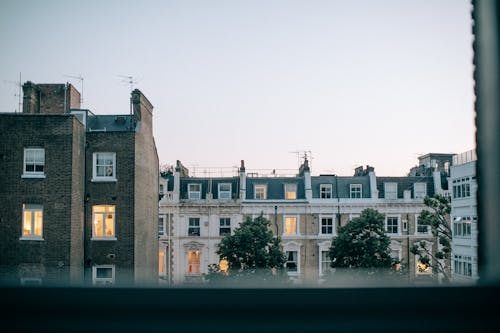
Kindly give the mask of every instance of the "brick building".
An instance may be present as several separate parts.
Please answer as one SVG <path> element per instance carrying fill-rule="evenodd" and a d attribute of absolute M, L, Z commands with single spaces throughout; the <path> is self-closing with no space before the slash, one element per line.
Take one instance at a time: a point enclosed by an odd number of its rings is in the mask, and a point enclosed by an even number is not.
<path fill-rule="evenodd" d="M 80 94 L 71 84 L 35 84 L 28 82 L 23 85 L 24 101 L 22 114 L 0 114 L 0 200 L 0 280 L 9 283 L 31 283 L 54 284 L 81 283 L 129 285 L 137 282 L 144 284 L 155 280 L 157 273 L 157 237 L 158 159 L 152 131 L 152 105 L 138 89 L 134 90 L 131 97 L 132 113 L 123 115 L 95 115 L 88 110 L 80 109 Z"/>

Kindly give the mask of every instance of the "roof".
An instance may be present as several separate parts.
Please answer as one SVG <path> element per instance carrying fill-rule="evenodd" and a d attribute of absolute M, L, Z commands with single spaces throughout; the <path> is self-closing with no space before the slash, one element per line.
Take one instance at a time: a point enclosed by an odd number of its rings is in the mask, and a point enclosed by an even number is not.
<path fill-rule="evenodd" d="M 263 184 L 267 185 L 267 200 L 285 200 L 285 184 L 297 184 L 297 192 L 296 199 L 305 199 L 304 182 L 304 177 L 300 176 L 295 177 L 247 177 L 246 188 L 246 199 L 255 199 L 254 190 L 254 185 L 259 184 Z"/>
<path fill-rule="evenodd" d="M 135 129 L 134 121 L 133 116 L 129 115 L 89 115 L 88 120 L 87 127 L 87 131 L 91 132 L 94 131 L 118 132 L 127 131 L 134 131 Z"/>
<path fill-rule="evenodd" d="M 385 194 L 384 183 L 397 183 L 397 198 L 403 198 L 403 192 L 406 190 L 411 190 L 412 198 L 414 197 L 413 188 L 414 183 L 422 182 L 427 184 L 427 196 L 434 196 L 434 186 L 433 177 L 377 177 L 377 188 L 379 192 L 379 198 L 385 198 Z"/>
<path fill-rule="evenodd" d="M 350 184 L 362 184 L 362 198 L 370 198 L 370 181 L 369 176 L 345 176 L 339 177 L 331 175 L 322 175 L 320 176 L 312 176 L 311 178 L 312 194 L 313 198 L 320 198 L 320 188 L 321 184 L 332 184 L 332 198 L 350 198 Z"/>

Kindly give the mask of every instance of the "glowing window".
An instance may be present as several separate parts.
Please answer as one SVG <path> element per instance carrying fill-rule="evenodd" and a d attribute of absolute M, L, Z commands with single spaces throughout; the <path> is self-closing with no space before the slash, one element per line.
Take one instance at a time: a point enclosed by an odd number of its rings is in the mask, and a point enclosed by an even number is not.
<path fill-rule="evenodd" d="M 163 251 L 159 251 L 158 265 L 158 272 L 161 274 L 165 273 L 165 252 Z"/>
<path fill-rule="evenodd" d="M 267 198 L 267 186 L 264 184 L 258 184 L 260 185 L 255 185 L 254 190 L 255 199 L 262 200 L 268 199 Z"/>
<path fill-rule="evenodd" d="M 428 275 L 432 274 L 432 269 L 430 260 L 429 263 L 425 263 L 420 259 L 418 255 L 416 256 L 415 257 L 416 267 L 416 271 L 415 271 L 417 275 Z"/>
<path fill-rule="evenodd" d="M 23 204 L 23 210 L 22 233 L 22 238 L 37 239 L 42 239 L 43 229 L 43 206 L 39 205 Z"/>
<path fill-rule="evenodd" d="M 285 184 L 285 199 L 289 200 L 293 200 L 297 198 L 297 184 Z"/>
<path fill-rule="evenodd" d="M 200 274 L 200 251 L 189 251 L 188 254 L 188 268 L 187 273 L 190 275 L 196 275 Z"/>
<path fill-rule="evenodd" d="M 225 259 L 221 259 L 219 263 L 219 271 L 226 273 L 228 271 L 229 267 L 229 262 Z"/>
<path fill-rule="evenodd" d="M 115 239 L 115 205 L 94 205 L 92 208 L 92 217 L 93 239 Z"/>
<path fill-rule="evenodd" d="M 297 217 L 294 217 L 288 216 L 286 217 L 285 218 L 285 232 L 283 232 L 287 235 L 296 235 L 297 233 Z"/>

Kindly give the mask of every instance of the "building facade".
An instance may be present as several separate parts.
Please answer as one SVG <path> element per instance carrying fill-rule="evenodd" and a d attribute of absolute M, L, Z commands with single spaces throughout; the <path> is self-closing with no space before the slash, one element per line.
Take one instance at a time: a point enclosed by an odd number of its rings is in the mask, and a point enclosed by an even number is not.
<path fill-rule="evenodd" d="M 96 285 L 146 283 L 154 281 L 157 274 L 157 241 L 158 159 L 152 131 L 152 106 L 139 90 L 133 90 L 131 100 L 131 114 L 101 116 L 79 108 L 80 96 L 77 90 L 69 84 L 35 84 L 28 81 L 23 87 L 24 101 L 22 114 L 0 114 L 0 155 L 1 159 L 0 194 L 3 203 L 0 209 L 0 272 L 2 281 L 51 285 L 90 283 Z"/>
<path fill-rule="evenodd" d="M 477 157 L 475 150 L 471 150 L 454 156 L 449 181 L 449 185 L 451 197 L 451 215 L 453 239 L 452 242 L 452 266 L 451 264 L 452 277 L 455 282 L 468 283 L 473 283 L 479 278 L 478 273 L 478 244 L 477 191 L 476 166 Z"/>
<path fill-rule="evenodd" d="M 273 234 L 281 236 L 283 249 L 287 259 L 286 267 L 289 278 L 298 283 L 321 283 L 331 272 L 328 253 L 332 240 L 337 234 L 338 227 L 346 224 L 367 208 L 374 208 L 385 215 L 385 229 L 391 240 L 391 249 L 393 257 L 401 262 L 411 281 L 426 281 L 433 278 L 431 268 L 423 266 L 415 256 L 410 253 L 411 246 L 416 242 L 425 241 L 434 251 L 437 247 L 437 241 L 428 226 L 418 225 L 418 215 L 426 208 L 422 201 L 425 196 L 447 191 L 447 182 L 442 187 L 441 176 L 444 170 L 436 166 L 424 175 L 401 177 L 376 177 L 373 167 L 357 168 L 353 176 L 324 175 L 312 176 L 306 159 L 295 176 L 280 177 L 275 174 L 261 175 L 246 172 L 243 160 L 238 174 L 233 177 L 217 178 L 190 177 L 186 168 L 178 161 L 175 171 L 167 174 L 160 181 L 165 194 L 160 201 L 160 257 L 160 278 L 169 284 L 184 283 L 190 281 L 201 281 L 203 274 L 208 272 L 208 265 L 220 263 L 216 253 L 218 244 L 224 235 L 231 232 L 247 217 L 256 217 L 262 214 L 270 221 Z M 450 160 L 452 155 L 446 154 Z"/>

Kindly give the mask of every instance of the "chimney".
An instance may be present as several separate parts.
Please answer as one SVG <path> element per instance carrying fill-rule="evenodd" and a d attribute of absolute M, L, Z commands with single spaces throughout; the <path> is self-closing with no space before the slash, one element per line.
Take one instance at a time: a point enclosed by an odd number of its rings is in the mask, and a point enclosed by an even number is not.
<path fill-rule="evenodd" d="M 30 81 L 27 81 L 23 86 L 23 113 L 40 113 L 40 104 L 39 102 L 40 90 L 37 85 Z"/>
<path fill-rule="evenodd" d="M 241 200 L 245 200 L 246 198 L 246 176 L 245 169 L 244 160 L 241 160 L 241 165 L 239 169 L 240 187 L 240 191 L 239 196 Z"/>
<path fill-rule="evenodd" d="M 310 169 L 307 158 L 304 158 L 304 163 L 300 166 L 299 171 L 299 176 L 304 176 L 305 194 L 307 200 L 311 200 L 312 199 L 312 195 L 311 178 Z"/>
<path fill-rule="evenodd" d="M 23 107 L 23 113 L 63 114 L 68 113 L 70 109 L 80 109 L 80 93 L 70 84 L 35 84 L 29 81 L 23 85 L 24 102 Z"/>
<path fill-rule="evenodd" d="M 152 117 L 153 107 L 149 100 L 144 96 L 140 90 L 136 89 L 132 91 L 131 96 L 132 110 L 134 118 L 135 123 L 141 122 L 145 125 L 152 126 Z"/>

